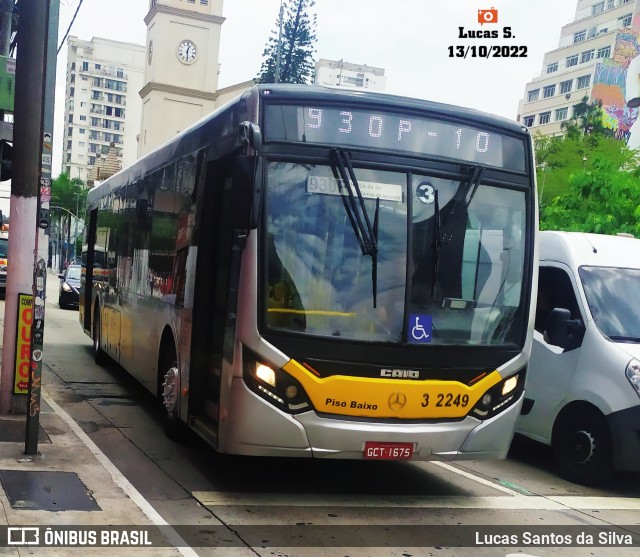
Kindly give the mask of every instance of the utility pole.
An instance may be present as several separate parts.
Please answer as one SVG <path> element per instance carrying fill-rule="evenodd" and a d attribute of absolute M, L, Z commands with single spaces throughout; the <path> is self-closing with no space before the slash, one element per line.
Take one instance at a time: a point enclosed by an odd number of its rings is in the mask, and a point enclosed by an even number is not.
<path fill-rule="evenodd" d="M 14 0 L 0 0 L 0 55 L 5 56 L 9 56 L 9 52 L 11 37 L 11 31 L 13 14 Z"/>
<path fill-rule="evenodd" d="M 42 366 L 42 344 L 44 328 L 44 293 L 46 281 L 46 262 L 39 256 L 38 245 L 39 199 L 41 180 L 51 170 L 43 156 L 44 141 L 45 95 L 53 102 L 54 87 L 48 88 L 45 81 L 46 67 L 54 61 L 49 73 L 55 74 L 55 58 L 47 55 L 51 49 L 48 40 L 52 38 L 54 55 L 57 36 L 57 20 L 59 0 L 20 0 L 21 9 L 18 25 L 18 53 L 16 63 L 14 150 L 11 205 L 11 230 L 8 255 L 12 265 L 7 280 L 0 391 L 0 412 L 27 412 L 27 424 L 25 454 L 36 454 L 40 404 L 40 382 Z M 14 374 L 16 366 L 16 326 L 19 310 L 27 316 L 31 331 L 27 372 L 29 385 L 27 398 L 15 396 Z M 31 293 L 33 298 L 32 307 L 19 308 L 19 294 Z M 54 37 L 49 36 L 49 25 L 55 28 Z M 56 16 L 51 21 L 51 12 Z"/>
<path fill-rule="evenodd" d="M 280 4 L 279 21 L 279 29 L 278 42 L 276 56 L 275 81 L 275 83 L 279 83 L 280 79 L 280 68 L 281 46 L 282 39 L 283 17 L 284 9 L 283 4 L 283 0 L 281 0 Z"/>

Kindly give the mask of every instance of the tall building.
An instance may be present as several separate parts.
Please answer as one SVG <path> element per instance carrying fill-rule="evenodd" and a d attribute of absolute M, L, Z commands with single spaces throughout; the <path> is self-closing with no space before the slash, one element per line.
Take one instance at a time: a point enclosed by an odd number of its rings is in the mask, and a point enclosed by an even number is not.
<path fill-rule="evenodd" d="M 87 41 L 70 36 L 68 40 L 67 78 L 65 104 L 65 123 L 62 170 L 68 172 L 71 178 L 87 180 L 90 168 L 108 154 L 111 142 L 115 143 L 119 162 L 123 166 L 133 163 L 137 158 L 139 125 L 141 114 L 141 101 L 139 92 L 143 85 L 146 50 L 144 46 L 98 38 Z"/>
<path fill-rule="evenodd" d="M 528 127 L 544 135 L 562 134 L 561 123 L 572 117 L 574 108 L 586 95 L 590 101 L 602 100 L 605 116 L 605 125 L 614 131 L 615 136 L 626 141 L 632 146 L 632 127 L 638 116 L 639 92 L 632 92 L 636 84 L 640 84 L 638 76 L 640 70 L 629 69 L 631 62 L 639 53 L 640 9 L 637 0 L 578 0 L 574 20 L 562 27 L 558 48 L 545 54 L 541 73 L 525 86 L 525 97 L 519 103 L 518 120 Z"/>
<path fill-rule="evenodd" d="M 147 26 L 147 42 L 144 86 L 140 92 L 142 99 L 142 112 L 139 142 L 139 156 L 148 153 L 247 88 L 253 81 L 247 82 L 218 90 L 219 51 L 221 27 L 225 19 L 222 15 L 223 0 L 150 0 L 148 13 L 144 20 Z"/>
<path fill-rule="evenodd" d="M 376 91 L 384 91 L 386 87 L 385 69 L 346 62 L 342 60 L 336 61 L 321 58 L 315 65 L 315 76 L 314 83 L 327 86 L 335 86 L 347 88 L 366 89 Z"/>

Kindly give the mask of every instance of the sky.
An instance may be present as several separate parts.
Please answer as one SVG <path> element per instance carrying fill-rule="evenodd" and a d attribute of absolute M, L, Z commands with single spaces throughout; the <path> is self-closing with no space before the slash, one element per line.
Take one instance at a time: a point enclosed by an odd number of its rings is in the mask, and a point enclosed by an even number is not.
<path fill-rule="evenodd" d="M 311 11 L 317 15 L 315 59 L 324 58 L 383 68 L 387 82 L 386 92 L 474 108 L 516 120 L 519 100 L 524 96 L 525 85 L 542 71 L 544 54 L 558 47 L 561 27 L 573 21 L 578 0 L 317 0 Z M 256 77 L 261 66 L 263 49 L 272 31 L 276 29 L 280 0 L 224 0 L 221 38 L 219 87 L 224 87 Z M 69 34 L 85 40 L 97 37 L 146 45 L 146 27 L 144 20 L 149 8 L 150 0 L 84 0 Z M 67 44 L 66 40 L 58 56 L 54 137 L 53 176 L 57 176 L 61 166 Z M 472 45 L 526 47 L 526 56 L 511 58 L 450 57 L 450 47 Z M 67 31 L 80 0 L 60 0 L 59 45 Z M 460 38 L 460 27 L 467 31 L 499 31 L 499 39 Z M 497 23 L 478 24 L 478 10 L 485 12 L 497 9 Z M 512 38 L 502 38 L 504 27 L 511 27 Z M 487 18 L 496 17 L 493 11 Z"/>

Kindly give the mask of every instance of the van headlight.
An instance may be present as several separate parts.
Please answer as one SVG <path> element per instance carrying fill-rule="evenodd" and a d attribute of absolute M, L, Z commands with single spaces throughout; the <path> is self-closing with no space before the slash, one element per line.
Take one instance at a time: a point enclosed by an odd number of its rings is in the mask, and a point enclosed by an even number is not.
<path fill-rule="evenodd" d="M 628 364 L 625 371 L 625 375 L 635 390 L 640 397 L 640 362 L 636 359 L 632 359 Z"/>

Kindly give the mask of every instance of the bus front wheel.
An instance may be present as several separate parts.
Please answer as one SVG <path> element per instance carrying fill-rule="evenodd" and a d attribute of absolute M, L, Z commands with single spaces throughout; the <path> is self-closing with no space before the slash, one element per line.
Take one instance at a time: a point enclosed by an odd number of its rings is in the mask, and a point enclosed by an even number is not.
<path fill-rule="evenodd" d="M 606 482 L 613 474 L 612 448 L 610 431 L 602 414 L 593 407 L 582 405 L 570 409 L 559 416 L 554 431 L 552 444 L 555 458 L 562 476 L 572 482 L 584 485 L 594 485 Z"/>
<path fill-rule="evenodd" d="M 170 351 L 170 354 L 166 353 L 161 358 L 158 389 L 165 432 L 170 439 L 178 441 L 182 440 L 183 428 L 179 416 L 180 386 L 180 376 L 175 351 Z"/>

